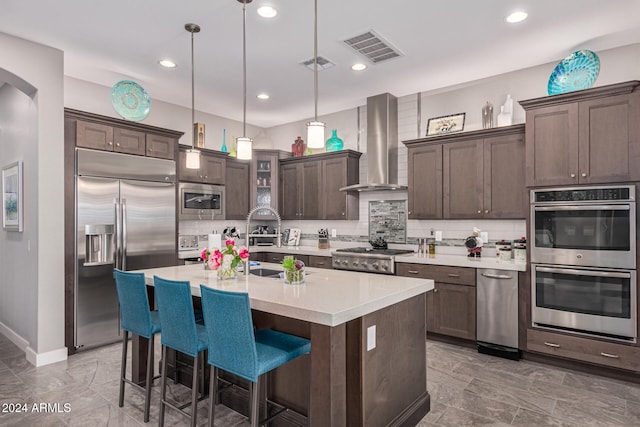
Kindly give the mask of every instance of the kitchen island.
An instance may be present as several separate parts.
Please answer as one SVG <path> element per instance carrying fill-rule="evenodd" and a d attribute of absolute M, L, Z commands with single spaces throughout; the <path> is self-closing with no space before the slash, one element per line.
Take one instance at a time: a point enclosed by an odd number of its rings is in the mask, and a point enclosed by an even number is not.
<path fill-rule="evenodd" d="M 306 284 L 300 285 L 286 285 L 278 278 L 239 274 L 237 279 L 218 281 L 215 272 L 204 270 L 201 264 L 143 270 L 148 285 L 152 286 L 154 274 L 169 280 L 188 280 L 194 297 L 200 296 L 200 284 L 223 290 L 249 293 L 255 326 L 259 328 L 271 328 L 311 339 L 311 353 L 269 374 L 269 399 L 294 408 L 295 412 L 278 420 L 274 425 L 294 425 L 309 417 L 311 426 L 338 426 L 415 425 L 429 411 L 430 401 L 426 386 L 425 293 L 434 287 L 432 280 L 311 268 L 307 268 Z M 261 267 L 281 271 L 280 265 L 263 263 Z M 139 357 L 138 365 L 145 357 Z"/>

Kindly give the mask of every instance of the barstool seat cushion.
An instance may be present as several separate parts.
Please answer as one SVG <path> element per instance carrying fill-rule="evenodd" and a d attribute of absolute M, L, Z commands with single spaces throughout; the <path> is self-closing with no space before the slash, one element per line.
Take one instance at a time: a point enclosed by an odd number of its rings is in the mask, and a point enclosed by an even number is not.
<path fill-rule="evenodd" d="M 264 330 L 258 330 L 255 332 L 256 348 L 258 359 L 258 376 L 270 371 L 302 355 L 310 352 L 311 346 L 310 341 L 303 338 L 269 329 Z"/>

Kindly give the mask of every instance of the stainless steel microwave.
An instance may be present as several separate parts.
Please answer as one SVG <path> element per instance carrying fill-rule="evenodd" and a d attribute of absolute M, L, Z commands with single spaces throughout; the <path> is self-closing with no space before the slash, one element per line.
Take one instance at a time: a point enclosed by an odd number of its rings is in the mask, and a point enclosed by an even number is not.
<path fill-rule="evenodd" d="M 206 184 L 202 184 L 181 182 L 179 185 L 179 209 L 178 211 L 180 220 L 212 220 L 225 219 L 225 211 L 224 206 L 225 190 L 224 186 Z"/>

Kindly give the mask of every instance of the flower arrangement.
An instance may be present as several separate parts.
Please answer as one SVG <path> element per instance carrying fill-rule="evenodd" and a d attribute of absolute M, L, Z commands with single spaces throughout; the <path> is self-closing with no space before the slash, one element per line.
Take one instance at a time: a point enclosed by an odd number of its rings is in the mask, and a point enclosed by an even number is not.
<path fill-rule="evenodd" d="M 225 246 L 222 250 L 215 248 L 211 251 L 205 247 L 201 254 L 201 258 L 208 266 L 212 270 L 218 270 L 218 277 L 223 278 L 229 278 L 234 277 L 238 274 L 236 269 L 239 263 L 249 258 L 249 252 L 247 248 L 239 248 L 235 246 L 235 242 L 232 238 L 225 241 Z"/>
<path fill-rule="evenodd" d="M 300 260 L 295 259 L 292 257 L 285 257 L 282 262 L 282 266 L 284 270 L 284 279 L 285 283 L 292 284 L 297 284 L 304 283 L 305 279 L 305 264 Z"/>

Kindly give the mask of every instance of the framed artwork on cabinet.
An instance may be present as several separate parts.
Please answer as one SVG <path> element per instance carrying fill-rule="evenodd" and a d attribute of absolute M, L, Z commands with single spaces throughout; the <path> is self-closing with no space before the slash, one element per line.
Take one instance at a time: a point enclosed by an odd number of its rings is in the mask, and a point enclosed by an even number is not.
<path fill-rule="evenodd" d="M 462 131 L 464 128 L 465 117 L 466 113 L 460 113 L 446 116 L 431 118 L 428 120 L 426 136 L 430 136 Z"/>
<path fill-rule="evenodd" d="M 3 230 L 23 232 L 23 170 L 23 166 L 22 161 L 18 161 L 2 167 L 2 222 Z"/>

